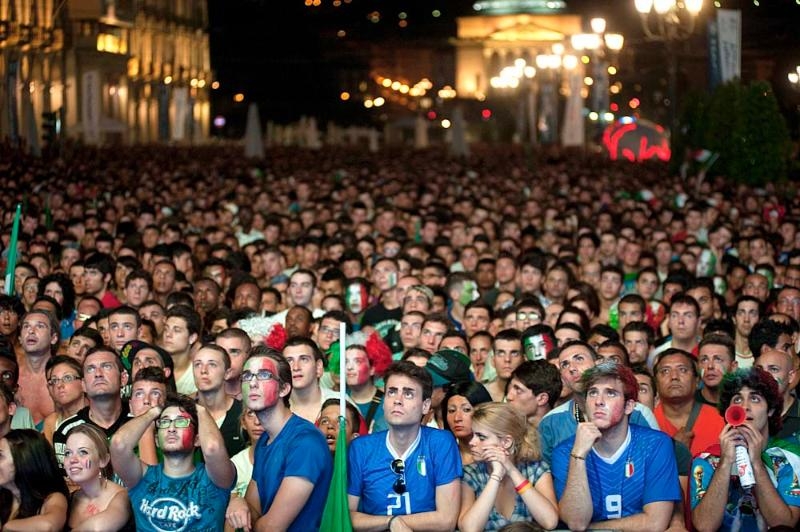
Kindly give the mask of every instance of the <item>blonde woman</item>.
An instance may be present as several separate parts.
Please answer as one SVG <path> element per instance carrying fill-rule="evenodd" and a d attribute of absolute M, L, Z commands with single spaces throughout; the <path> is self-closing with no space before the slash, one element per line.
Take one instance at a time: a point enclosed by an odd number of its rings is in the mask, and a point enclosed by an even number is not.
<path fill-rule="evenodd" d="M 474 411 L 472 419 L 473 436 L 470 445 L 476 463 L 465 466 L 462 481 L 462 505 L 458 523 L 460 532 L 487 531 L 498 530 L 512 522 L 533 520 L 544 529 L 554 529 L 558 523 L 558 511 L 550 468 L 541 458 L 536 429 L 528 425 L 524 416 L 506 403 L 486 403 L 478 406 Z"/>
<path fill-rule="evenodd" d="M 85 423 L 70 430 L 67 437 L 64 461 L 64 467 L 69 478 L 79 489 L 72 494 L 68 524 L 72 531 L 107 531 L 134 530 L 134 526 L 128 494 L 126 489 L 108 480 L 110 457 L 107 439 L 104 433 L 93 425 Z"/>

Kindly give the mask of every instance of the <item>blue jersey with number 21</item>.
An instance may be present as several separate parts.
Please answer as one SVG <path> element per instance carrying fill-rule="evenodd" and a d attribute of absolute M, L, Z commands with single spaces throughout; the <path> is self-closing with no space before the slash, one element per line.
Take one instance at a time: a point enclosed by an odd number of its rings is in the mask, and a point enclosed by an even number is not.
<path fill-rule="evenodd" d="M 398 457 L 391 453 L 388 446 L 388 430 L 357 438 L 351 442 L 348 457 L 348 494 L 360 497 L 359 511 L 371 515 L 406 515 L 436 510 L 436 487 L 448 484 L 462 476 L 461 458 L 452 432 L 422 426 L 417 440 L 404 457 L 406 489 L 404 493 L 397 494 L 393 487 L 399 475 L 392 471 L 391 464 Z"/>

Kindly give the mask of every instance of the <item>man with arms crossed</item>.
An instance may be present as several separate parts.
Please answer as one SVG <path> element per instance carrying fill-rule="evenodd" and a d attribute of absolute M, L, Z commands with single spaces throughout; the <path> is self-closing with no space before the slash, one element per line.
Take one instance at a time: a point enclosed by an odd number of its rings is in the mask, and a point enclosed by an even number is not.
<path fill-rule="evenodd" d="M 427 370 L 405 360 L 391 365 L 385 375 L 384 414 L 390 429 L 352 440 L 348 457 L 348 489 L 350 512 L 353 528 L 357 531 L 408 531 L 413 530 L 450 531 L 455 529 L 460 506 L 460 478 L 462 474 L 460 455 L 454 438 L 450 432 L 421 426 L 420 421 L 430 408 L 432 389 L 432 380 Z"/>
<path fill-rule="evenodd" d="M 611 362 L 601 364 L 586 371 L 581 378 L 585 396 L 587 421 L 579 423 L 576 435 L 558 445 L 553 452 L 552 469 L 561 518 L 571 530 L 584 530 L 590 527 L 595 528 L 634 530 L 664 530 L 668 527 L 676 503 L 682 500 L 672 440 L 662 432 L 628 423 L 636 403 L 638 384 L 631 370 L 625 366 Z"/>

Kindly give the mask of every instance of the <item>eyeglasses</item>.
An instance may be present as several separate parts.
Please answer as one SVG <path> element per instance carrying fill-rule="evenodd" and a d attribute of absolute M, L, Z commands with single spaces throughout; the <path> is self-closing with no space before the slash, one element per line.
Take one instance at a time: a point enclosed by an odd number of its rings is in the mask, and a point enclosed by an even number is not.
<path fill-rule="evenodd" d="M 391 462 L 390 467 L 393 473 L 398 476 L 394 483 L 392 487 L 394 492 L 398 494 L 404 494 L 407 490 L 405 475 L 405 465 L 402 459 L 396 459 Z"/>
<path fill-rule="evenodd" d="M 276 378 L 274 374 L 267 370 L 261 370 L 256 371 L 258 372 L 245 371 L 241 374 L 240 379 L 243 382 L 250 382 L 254 380 L 263 381 L 268 381 L 272 380 Z"/>
<path fill-rule="evenodd" d="M 81 377 L 77 375 L 72 375 L 68 374 L 60 378 L 51 378 L 47 380 L 47 384 L 52 387 L 56 386 L 60 383 L 69 384 L 74 381 L 81 380 Z"/>
<path fill-rule="evenodd" d="M 516 319 L 521 321 L 530 320 L 537 320 L 541 319 L 541 315 L 536 312 L 518 312 L 516 315 Z"/>
<path fill-rule="evenodd" d="M 188 417 L 178 417 L 173 419 L 165 418 L 160 418 L 156 420 L 156 424 L 157 428 L 162 429 L 166 429 L 173 425 L 177 428 L 181 429 L 189 427 L 192 423 L 192 419 Z"/>
<path fill-rule="evenodd" d="M 340 332 L 338 328 L 334 328 L 325 326 L 321 326 L 319 330 L 320 330 L 320 333 L 327 336 L 332 337 L 338 338 Z"/>

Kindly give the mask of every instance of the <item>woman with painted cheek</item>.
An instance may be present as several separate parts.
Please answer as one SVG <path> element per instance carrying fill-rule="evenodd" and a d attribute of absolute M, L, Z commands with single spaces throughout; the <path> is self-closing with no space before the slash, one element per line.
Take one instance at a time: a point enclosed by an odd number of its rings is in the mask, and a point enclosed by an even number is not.
<path fill-rule="evenodd" d="M 346 372 L 347 386 L 354 386 L 358 387 L 367 384 L 372 375 L 371 369 L 368 356 L 364 350 L 359 348 L 354 348 L 346 350 Z"/>
<path fill-rule="evenodd" d="M 513 522 L 520 521 L 533 521 L 543 528 L 552 529 L 557 526 L 559 517 L 551 473 L 548 464 L 541 460 L 537 429 L 528 425 L 524 416 L 507 403 L 487 403 L 476 407 L 472 419 L 473 437 L 470 444 L 476 463 L 465 466 L 461 485 L 462 497 L 461 510 L 458 522 L 459 530 L 463 532 L 498 530 Z"/>
<path fill-rule="evenodd" d="M 66 523 L 68 507 L 68 490 L 52 448 L 43 435 L 31 429 L 16 429 L 8 432 L 4 438 L 0 439 L 0 527 L 4 532 L 40 530 L 62 530 Z"/>
<path fill-rule="evenodd" d="M 87 423 L 73 428 L 67 436 L 64 467 L 70 480 L 79 487 L 73 494 L 68 524 L 72 531 L 82 531 L 103 530 L 112 531 L 135 530 L 127 490 L 108 480 L 110 457 L 107 439 L 104 433 L 96 427 Z"/>
<path fill-rule="evenodd" d="M 491 396 L 484 386 L 477 382 L 464 382 L 453 384 L 448 387 L 442 403 L 442 417 L 444 429 L 449 430 L 454 434 L 458 443 L 462 461 L 462 465 L 472 464 L 475 460 L 470 445 L 473 435 L 472 420 L 474 408 L 482 404 L 491 402 Z"/>

